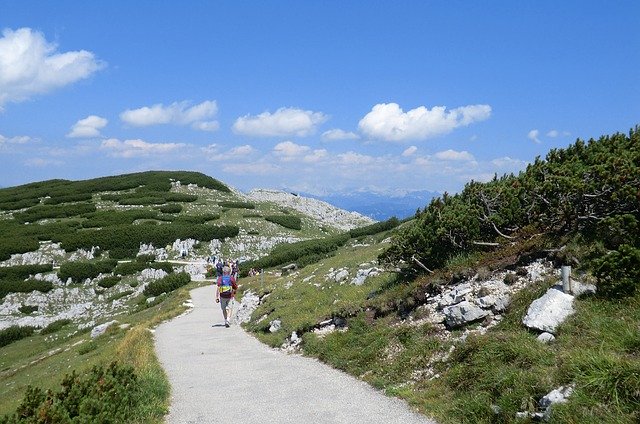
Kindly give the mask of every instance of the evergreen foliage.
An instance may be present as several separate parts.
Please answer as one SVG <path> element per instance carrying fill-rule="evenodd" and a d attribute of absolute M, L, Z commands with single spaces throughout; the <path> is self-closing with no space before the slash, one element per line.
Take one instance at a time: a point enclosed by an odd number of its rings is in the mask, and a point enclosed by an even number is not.
<path fill-rule="evenodd" d="M 103 288 L 110 288 L 116 285 L 121 281 L 121 277 L 120 277 L 116 275 L 114 276 L 108 276 L 104 278 L 103 278 L 98 282 L 98 286 L 102 287 Z"/>
<path fill-rule="evenodd" d="M 29 326 L 22 327 L 18 326 L 11 326 L 0 331 L 0 347 L 3 347 L 9 344 L 24 338 L 29 337 L 33 334 L 36 328 Z"/>
<path fill-rule="evenodd" d="M 300 218 L 296 216 L 290 215 L 270 215 L 265 217 L 265 220 L 269 221 L 287 228 L 295 230 L 301 230 L 302 227 Z"/>
<path fill-rule="evenodd" d="M 94 204 L 90 203 L 76 203 L 74 204 L 52 205 L 36 205 L 22 212 L 14 213 L 14 217 L 17 221 L 22 223 L 29 222 L 35 222 L 42 219 L 53 218 L 64 218 L 71 217 L 87 213 L 95 212 L 96 208 Z"/>
<path fill-rule="evenodd" d="M 5 267 L 0 267 L 0 279 L 23 279 L 36 274 L 41 273 L 52 271 L 53 268 L 51 264 L 46 264 L 42 265 L 36 264 L 29 265 L 20 265 Z"/>
<path fill-rule="evenodd" d="M 164 213 L 179 213 L 181 212 L 183 208 L 181 204 L 175 203 L 171 203 L 159 207 L 159 210 Z"/>
<path fill-rule="evenodd" d="M 432 200 L 429 205 L 417 213 L 413 224 L 399 231 L 388 250 L 380 258 L 386 262 L 410 261 L 413 256 L 432 268 L 442 267 L 451 257 L 485 248 L 488 244 L 512 241 L 522 234 L 537 232 L 558 236 L 580 234 L 590 237 L 599 231 L 616 236 L 620 243 L 633 238 L 634 247 L 638 247 L 637 224 L 640 214 L 640 128 L 636 127 L 627 135 L 619 133 L 586 142 L 578 140 L 566 149 L 552 149 L 544 160 L 538 158 L 517 176 L 505 175 L 485 183 L 469 182 L 458 195 L 446 195 Z"/>
<path fill-rule="evenodd" d="M 123 366 L 114 361 L 107 368 L 94 366 L 90 372 L 80 375 L 74 371 L 63 378 L 61 390 L 55 393 L 50 390 L 46 391 L 37 387 L 28 386 L 24 398 L 13 415 L 0 417 L 0 424 L 35 423 L 117 423 L 130 422 L 135 409 L 141 403 L 140 392 L 140 384 L 133 368 L 129 366 Z"/>
<path fill-rule="evenodd" d="M 400 222 L 396 217 L 392 217 L 388 219 L 388 220 L 357 228 L 349 230 L 349 234 L 352 238 L 356 238 L 364 236 L 369 235 L 377 234 L 381 232 L 390 230 L 398 226 Z"/>
<path fill-rule="evenodd" d="M 9 293 L 28 293 L 34 291 L 38 291 L 45 293 L 53 289 L 53 283 L 47 281 L 31 279 L 26 280 L 10 279 L 2 279 L 0 282 L 0 300 Z"/>
<path fill-rule="evenodd" d="M 191 281 L 191 276 L 185 272 L 170 274 L 158 280 L 150 282 L 145 289 L 143 293 L 148 297 L 157 296 L 163 293 L 168 293 L 177 289 L 187 284 Z"/>
<path fill-rule="evenodd" d="M 223 202 L 218 202 L 218 205 L 225 208 L 229 208 L 234 209 L 232 208 L 243 209 L 255 209 L 255 204 L 249 202 L 231 201 L 221 201 Z"/>
<path fill-rule="evenodd" d="M 72 322 L 70 319 L 61 319 L 53 322 L 48 325 L 41 330 L 40 334 L 44 335 L 53 333 L 58 331 L 64 327 Z"/>
<path fill-rule="evenodd" d="M 80 283 L 88 278 L 94 278 L 101 274 L 110 273 L 117 266 L 117 261 L 110 259 L 106 260 L 93 262 L 86 261 L 66 262 L 61 265 L 58 274 L 59 278 L 64 281 L 71 278 L 74 283 Z"/>

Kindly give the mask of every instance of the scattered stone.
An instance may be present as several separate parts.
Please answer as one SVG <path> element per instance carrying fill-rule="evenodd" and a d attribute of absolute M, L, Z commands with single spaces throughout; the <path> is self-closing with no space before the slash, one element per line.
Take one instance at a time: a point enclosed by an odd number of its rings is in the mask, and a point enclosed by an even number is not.
<path fill-rule="evenodd" d="M 572 291 L 575 297 L 579 297 L 583 295 L 595 294 L 597 289 L 595 285 L 593 284 L 582 283 L 573 279 L 571 283 L 572 287 Z"/>
<path fill-rule="evenodd" d="M 443 312 L 446 318 L 446 325 L 450 328 L 456 328 L 477 321 L 486 317 L 490 312 L 483 309 L 467 301 L 464 301 L 454 305 L 443 308 Z"/>
<path fill-rule="evenodd" d="M 540 331 L 554 334 L 558 326 L 569 316 L 574 313 L 573 304 L 574 296 L 566 294 L 554 287 L 549 289 L 542 297 L 532 302 L 522 322 L 526 327 Z"/>
<path fill-rule="evenodd" d="M 336 282 L 340 282 L 346 279 L 349 275 L 349 271 L 344 269 L 337 272 L 334 278 Z"/>
<path fill-rule="evenodd" d="M 156 297 L 150 297 L 146 299 L 146 303 L 149 304 L 153 302 L 154 300 L 155 302 Z"/>
<path fill-rule="evenodd" d="M 91 334 L 91 338 L 95 338 L 105 333 L 109 327 L 113 325 L 118 323 L 118 321 L 114 320 L 105 323 L 97 326 L 92 329 Z"/>
<path fill-rule="evenodd" d="M 274 333 L 280 330 L 281 326 L 281 320 L 274 320 L 270 322 L 269 332 Z"/>
<path fill-rule="evenodd" d="M 260 298 L 256 294 L 251 291 L 244 292 L 244 294 L 240 302 L 240 305 L 234 315 L 232 319 L 235 324 L 240 324 L 249 322 L 253 313 L 257 308 L 260 304 Z M 261 320 L 265 318 L 267 316 L 263 316 Z"/>
<path fill-rule="evenodd" d="M 554 341 L 555 340 L 555 336 L 552 334 L 548 332 L 542 332 L 537 338 L 538 341 L 546 344 Z"/>
<path fill-rule="evenodd" d="M 547 409 L 551 407 L 553 404 L 562 403 L 566 403 L 576 387 L 573 385 L 569 385 L 567 386 L 562 386 L 558 388 L 553 390 L 543 397 L 539 402 L 540 407 Z"/>

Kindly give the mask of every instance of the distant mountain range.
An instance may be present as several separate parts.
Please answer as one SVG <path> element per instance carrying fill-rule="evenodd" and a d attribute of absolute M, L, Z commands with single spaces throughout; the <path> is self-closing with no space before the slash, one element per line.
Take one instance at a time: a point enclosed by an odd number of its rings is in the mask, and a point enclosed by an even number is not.
<path fill-rule="evenodd" d="M 423 208 L 430 202 L 432 198 L 440 196 L 440 193 L 428 191 L 413 191 L 400 196 L 385 195 L 371 192 L 355 192 L 351 194 L 338 194 L 322 196 L 316 196 L 304 193 L 298 193 L 301 195 L 322 200 L 335 206 L 350 211 L 354 211 L 370 217 L 377 220 L 385 220 L 393 216 L 402 219 L 414 215 L 418 208 Z"/>

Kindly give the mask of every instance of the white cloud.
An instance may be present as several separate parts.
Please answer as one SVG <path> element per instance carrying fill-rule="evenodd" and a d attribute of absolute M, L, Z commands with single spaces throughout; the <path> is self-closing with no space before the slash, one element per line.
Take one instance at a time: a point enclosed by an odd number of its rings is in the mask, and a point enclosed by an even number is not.
<path fill-rule="evenodd" d="M 257 163 L 225 164 L 222 169 L 224 173 L 239 175 L 259 175 L 263 176 L 268 175 L 275 175 L 281 173 L 281 168 L 271 163 L 265 162 L 259 162 Z"/>
<path fill-rule="evenodd" d="M 416 153 L 418 149 L 417 148 L 416 146 L 411 146 L 409 147 L 403 151 L 402 156 L 407 157 L 411 156 Z"/>
<path fill-rule="evenodd" d="M 539 138 L 539 130 L 535 129 L 534 129 L 530 131 L 529 132 L 527 136 L 528 138 L 538 144 L 542 143 L 541 142 L 541 140 Z"/>
<path fill-rule="evenodd" d="M 450 149 L 448 150 L 439 152 L 434 155 L 437 159 L 441 160 L 450 161 L 471 161 L 475 160 L 473 155 L 466 151 L 455 151 Z"/>
<path fill-rule="evenodd" d="M 559 134 L 559 132 L 557 130 L 553 129 L 548 132 L 545 134 L 549 137 L 554 138 L 558 136 Z"/>
<path fill-rule="evenodd" d="M 364 165 L 372 163 L 375 159 L 371 156 L 361 154 L 351 151 L 345 153 L 336 155 L 341 163 L 347 165 Z"/>
<path fill-rule="evenodd" d="M 6 137 L 0 134 L 0 146 L 11 144 L 25 144 L 35 140 L 28 136 L 22 136 Z"/>
<path fill-rule="evenodd" d="M 170 154 L 187 146 L 183 143 L 151 143 L 138 139 L 121 141 L 112 137 L 112 139 L 102 141 L 100 148 L 108 152 L 109 155 L 113 157 L 129 158 L 138 157 L 144 157 L 154 155 L 161 155 Z"/>
<path fill-rule="evenodd" d="M 147 106 L 136 109 L 128 109 L 120 114 L 120 119 L 127 124 L 138 127 L 164 124 L 183 125 L 190 125 L 195 129 L 205 131 L 215 131 L 219 128 L 219 124 L 216 120 L 211 120 L 217 113 L 218 110 L 216 101 L 205 101 L 201 103 L 190 107 L 190 103 L 186 101 L 175 102 L 170 105 L 156 104 L 149 107 Z"/>
<path fill-rule="evenodd" d="M 72 126 L 71 132 L 66 137 L 75 138 L 93 138 L 100 137 L 101 135 L 99 130 L 103 128 L 107 125 L 108 121 L 107 119 L 94 115 L 91 115 L 86 118 L 80 120 Z"/>
<path fill-rule="evenodd" d="M 231 156 L 246 156 L 250 155 L 255 152 L 255 150 L 252 146 L 248 145 L 244 145 L 242 146 L 238 146 L 234 148 L 231 149 L 228 154 Z"/>
<path fill-rule="evenodd" d="M 435 106 L 430 110 L 423 106 L 404 112 L 397 103 L 382 104 L 374 105 L 371 111 L 360 120 L 359 127 L 361 132 L 371 138 L 389 141 L 422 140 L 446 134 L 461 126 L 467 126 L 475 122 L 483 121 L 489 118 L 491 114 L 491 107 L 487 105 L 469 105 L 447 111 L 445 106 Z"/>
<path fill-rule="evenodd" d="M 354 140 L 359 138 L 359 136 L 352 132 L 348 132 L 341 129 L 330 129 L 332 130 L 325 131 L 322 135 L 322 139 L 327 141 L 346 140 Z"/>
<path fill-rule="evenodd" d="M 304 137 L 314 133 L 317 127 L 329 118 L 321 112 L 306 111 L 294 108 L 281 108 L 272 114 L 267 111 L 256 116 L 246 115 L 237 119 L 233 125 L 233 129 L 236 133 L 249 136 L 267 137 L 274 136 L 293 136 Z"/>
<path fill-rule="evenodd" d="M 315 150 L 310 154 L 304 156 L 303 158 L 303 162 L 308 163 L 317 163 L 327 158 L 328 158 L 328 153 L 326 149 L 319 149 Z"/>
<path fill-rule="evenodd" d="M 51 166 L 59 166 L 64 165 L 64 161 L 47 158 L 48 159 L 42 158 L 29 158 L 23 164 L 29 167 L 41 168 Z"/>
<path fill-rule="evenodd" d="M 304 154 L 311 149 L 307 146 L 299 145 L 290 141 L 286 141 L 277 144 L 273 149 L 274 154 L 281 157 L 286 158 L 292 158 Z"/>
<path fill-rule="evenodd" d="M 57 44 L 48 42 L 42 33 L 34 31 L 30 28 L 21 28 L 16 30 L 4 29 L 0 41 L 0 112 L 6 103 L 24 101 L 38 94 L 43 94 L 87 78 L 95 72 L 104 67 L 104 63 L 96 59 L 93 53 L 85 50 L 57 53 Z"/>

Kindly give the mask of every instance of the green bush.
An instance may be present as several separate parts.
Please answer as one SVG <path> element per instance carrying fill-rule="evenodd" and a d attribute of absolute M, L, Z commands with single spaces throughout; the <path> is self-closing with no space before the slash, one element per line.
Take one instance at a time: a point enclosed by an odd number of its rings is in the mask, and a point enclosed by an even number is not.
<path fill-rule="evenodd" d="M 640 250 L 629 245 L 622 244 L 619 249 L 608 254 L 599 260 L 595 261 L 595 274 L 598 284 L 598 292 L 600 296 L 615 298 L 633 296 L 640 285 Z"/>
<path fill-rule="evenodd" d="M 140 396 L 141 390 L 140 384 L 133 368 L 113 362 L 107 368 L 94 366 L 90 372 L 82 375 L 78 374 L 74 371 L 63 378 L 61 390 L 56 393 L 28 385 L 24 398 L 16 410 L 15 414 L 0 418 L 1 423 L 115 423 L 130 422 L 142 400 Z"/>
<path fill-rule="evenodd" d="M 93 231 L 79 232 L 72 234 L 66 234 L 62 236 L 61 245 L 66 251 L 72 251 L 81 248 L 89 249 L 93 246 L 99 246 L 102 250 L 123 249 L 139 249 L 140 243 L 151 243 L 156 246 L 164 246 L 178 239 L 183 239 L 191 238 L 203 241 L 209 241 L 213 239 L 222 239 L 236 236 L 239 231 L 238 226 L 216 226 L 205 224 L 200 225 L 178 224 L 171 224 L 152 226 L 132 225 L 121 225 L 104 228 Z"/>
<path fill-rule="evenodd" d="M 143 254 L 141 255 L 137 255 L 135 259 L 136 262 L 147 263 L 155 261 L 156 257 L 155 258 L 155 254 Z"/>
<path fill-rule="evenodd" d="M 192 280 L 189 274 L 185 272 L 175 274 L 171 274 L 159 280 L 153 281 L 148 284 L 144 291 L 144 295 L 148 297 L 157 296 L 163 293 L 168 293 L 177 289 L 187 284 Z"/>
<path fill-rule="evenodd" d="M 38 310 L 38 306 L 28 305 L 23 305 L 19 307 L 19 311 L 24 314 L 28 315 Z"/>
<path fill-rule="evenodd" d="M 58 205 L 56 204 L 75 202 L 91 200 L 92 198 L 92 193 L 78 193 L 76 194 L 69 194 L 52 197 L 45 199 L 43 203 L 47 205 Z"/>
<path fill-rule="evenodd" d="M 183 206 L 181 204 L 175 203 L 171 203 L 159 207 L 159 210 L 164 213 L 179 213 L 183 210 Z"/>
<path fill-rule="evenodd" d="M 387 231 L 396 227 L 401 223 L 396 217 L 392 217 L 387 220 L 380 222 L 350 230 L 349 233 L 352 238 L 355 238 L 367 235 L 371 235 Z"/>
<path fill-rule="evenodd" d="M 88 219 L 81 224 L 85 228 L 90 228 L 105 227 L 123 224 L 130 224 L 139 219 L 156 219 L 158 215 L 157 211 L 145 209 L 134 209 L 130 210 L 121 211 L 111 210 L 101 210 L 84 216 Z"/>
<path fill-rule="evenodd" d="M 133 258 L 138 254 L 139 248 L 124 249 L 122 248 L 113 248 L 109 250 L 109 256 L 111 259 L 120 260 Z"/>
<path fill-rule="evenodd" d="M 115 267 L 113 271 L 114 275 L 121 275 L 123 276 L 128 275 L 132 275 L 143 270 L 147 268 L 147 264 L 140 262 L 135 261 L 131 262 L 126 262 L 120 263 Z"/>
<path fill-rule="evenodd" d="M 198 197 L 197 195 L 193 195 L 182 193 L 169 193 L 165 195 L 165 200 L 168 202 L 192 202 L 197 201 Z"/>
<path fill-rule="evenodd" d="M 72 322 L 70 319 L 62 319 L 51 322 L 51 323 L 41 330 L 41 334 L 44 335 L 53 333 L 58 331 L 64 327 Z"/>
<path fill-rule="evenodd" d="M 116 285 L 121 281 L 121 277 L 117 276 L 109 276 L 102 279 L 98 282 L 98 286 L 102 287 L 103 288 L 110 288 Z"/>
<path fill-rule="evenodd" d="M 63 218 L 76 216 L 97 211 L 95 205 L 91 203 L 78 203 L 76 204 L 50 205 L 36 205 L 22 212 L 14 213 L 14 217 L 17 221 L 22 223 L 29 222 L 35 222 L 42 219 L 51 218 Z"/>
<path fill-rule="evenodd" d="M 21 265 L 6 267 L 0 267 L 0 279 L 23 279 L 36 274 L 41 273 L 52 271 L 53 268 L 51 264 L 47 264 L 43 265 L 34 264 L 32 265 Z"/>
<path fill-rule="evenodd" d="M 348 233 L 330 237 L 322 239 L 308 240 L 292 243 L 285 243 L 277 245 L 268 256 L 252 261 L 248 261 L 241 264 L 241 270 L 244 277 L 250 268 L 258 269 L 267 268 L 290 263 L 300 261 L 299 266 L 301 267 L 325 257 L 344 245 L 349 239 Z"/>
<path fill-rule="evenodd" d="M 23 280 L 14 280 L 8 279 L 0 281 L 0 299 L 7 295 L 9 293 L 26 293 L 34 291 L 38 291 L 45 293 L 53 289 L 53 284 L 48 281 L 37 280 L 33 279 Z"/>
<path fill-rule="evenodd" d="M 29 326 L 22 327 L 18 326 L 11 326 L 0 331 L 0 347 L 3 347 L 9 344 L 24 338 L 31 336 L 34 332 L 36 328 Z"/>
<path fill-rule="evenodd" d="M 74 283 L 79 283 L 88 278 L 94 278 L 101 274 L 111 273 L 118 263 L 113 259 L 94 262 L 83 261 L 73 262 L 66 262 L 61 265 L 58 275 L 61 280 L 65 281 L 70 277 Z"/>
<path fill-rule="evenodd" d="M 207 222 L 215 220 L 220 218 L 220 214 L 213 214 L 209 214 L 197 215 L 180 215 L 174 218 L 173 222 L 177 224 L 204 224 Z"/>
<path fill-rule="evenodd" d="M 297 230 L 301 230 L 302 226 L 300 217 L 289 215 L 271 215 L 265 217 L 265 220 L 269 221 L 290 229 Z"/>
<path fill-rule="evenodd" d="M 9 234 L 3 232 L 3 236 L 0 240 L 0 260 L 9 260 L 12 254 L 19 254 L 38 250 L 40 246 L 37 237 L 30 236 L 26 237 L 22 236 L 14 237 L 9 237 Z"/>
<path fill-rule="evenodd" d="M 248 209 L 255 209 L 255 204 L 249 202 L 233 201 L 220 201 L 222 202 L 218 202 L 218 205 L 225 208 Z"/>
<path fill-rule="evenodd" d="M 165 203 L 165 197 L 146 197 L 142 197 L 126 198 L 121 199 L 118 203 L 121 205 L 159 205 Z"/>

